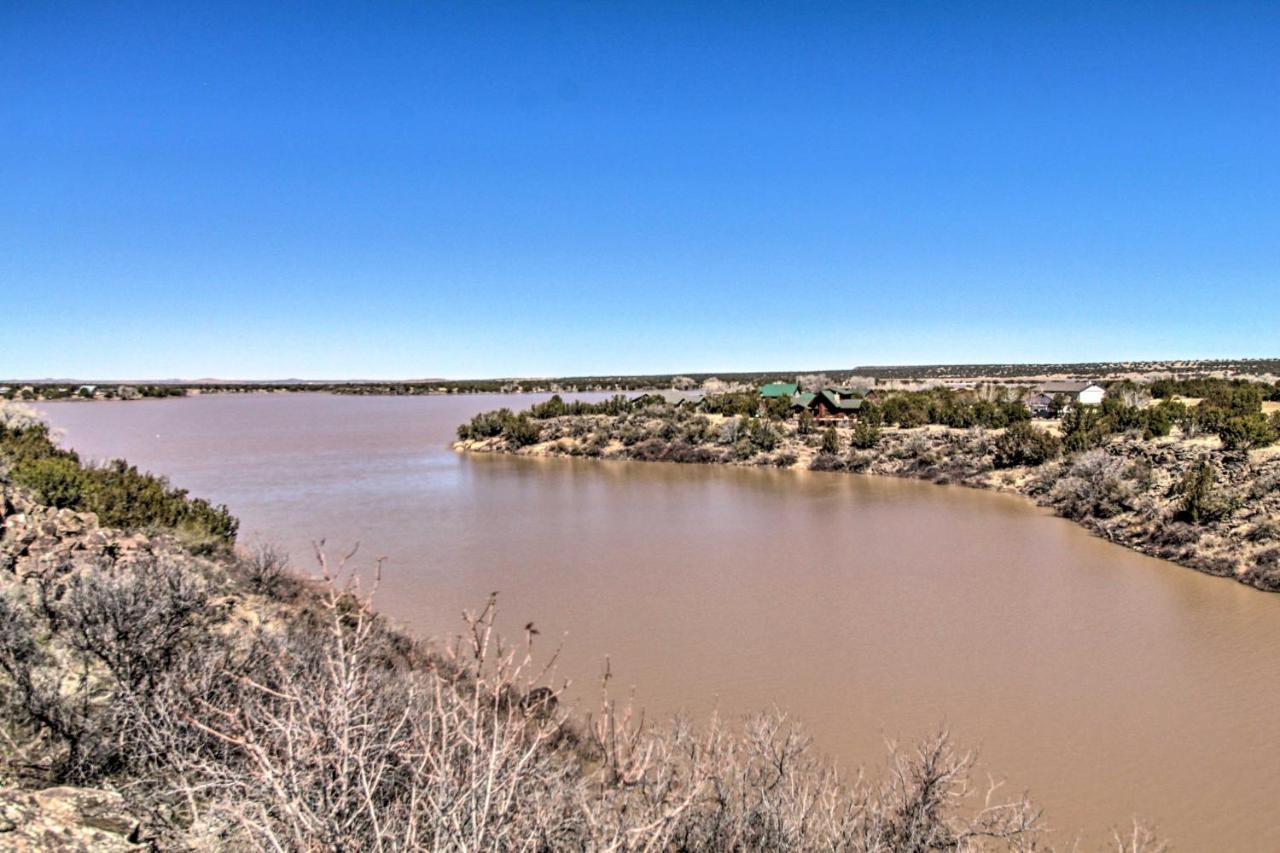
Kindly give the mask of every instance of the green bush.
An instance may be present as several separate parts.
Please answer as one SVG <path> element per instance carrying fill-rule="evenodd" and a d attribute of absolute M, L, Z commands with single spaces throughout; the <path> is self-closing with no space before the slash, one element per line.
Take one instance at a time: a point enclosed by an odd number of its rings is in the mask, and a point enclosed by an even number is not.
<path fill-rule="evenodd" d="M 730 416 L 753 416 L 759 411 L 761 404 L 761 399 L 756 392 L 736 392 L 723 394 L 707 396 L 704 401 L 704 409 L 709 413 Z"/>
<path fill-rule="evenodd" d="M 1186 407 L 1183 403 L 1164 400 L 1157 405 L 1148 409 L 1146 413 L 1146 426 L 1144 432 L 1144 438 L 1149 439 L 1168 436 L 1174 424 L 1179 423 L 1186 414 Z"/>
<path fill-rule="evenodd" d="M 607 415 L 619 415 L 631 410 L 631 404 L 624 395 L 616 395 L 606 400 L 596 403 L 577 401 L 566 403 L 558 393 L 546 401 L 529 407 L 529 416 L 539 420 L 560 417 L 600 414 Z"/>
<path fill-rule="evenodd" d="M 10 465 L 12 482 L 33 491 L 42 502 L 55 507 L 95 513 L 104 526 L 124 529 L 161 528 L 179 531 L 192 541 L 202 541 L 228 545 L 234 542 L 239 523 L 225 506 L 215 506 L 204 500 L 189 497 L 185 490 L 171 487 L 164 478 L 141 472 L 119 459 L 103 467 L 84 467 L 76 453 L 57 448 L 50 439 L 45 424 L 20 428 L 0 427 L 0 458 Z"/>
<path fill-rule="evenodd" d="M 1098 408 L 1078 405 L 1073 407 L 1062 417 L 1061 426 L 1063 434 L 1062 444 L 1066 452 L 1075 453 L 1095 448 L 1104 443 L 1109 432 L 1108 425 Z"/>
<path fill-rule="evenodd" d="M 1033 426 L 1028 422 L 1022 421 L 1009 426 L 994 442 L 994 464 L 996 468 L 1006 468 L 1018 466 L 1038 466 L 1060 455 L 1062 450 L 1062 443 L 1056 436 Z"/>
<path fill-rule="evenodd" d="M 779 445 L 781 438 L 776 428 L 768 420 L 752 418 L 748 431 L 751 444 L 756 450 L 768 452 L 773 450 Z"/>
<path fill-rule="evenodd" d="M 1231 496 L 1222 494 L 1217 486 L 1218 473 L 1216 468 L 1207 458 L 1203 458 L 1186 472 L 1177 486 L 1176 491 L 1180 498 L 1177 519 L 1197 524 L 1220 520 L 1235 509 L 1235 503 Z"/>
<path fill-rule="evenodd" d="M 917 427 L 926 424 L 936 424 L 956 428 L 982 427 L 993 429 L 1003 428 L 1012 423 L 1030 419 L 1030 413 L 1022 403 L 1008 400 L 998 402 L 981 398 L 972 392 L 943 388 L 937 388 L 921 391 L 901 391 L 890 394 L 878 407 L 871 404 L 865 405 L 860 417 L 878 426 L 881 421 L 907 428 Z"/>
<path fill-rule="evenodd" d="M 85 472 L 76 460 L 57 456 L 25 460 L 16 465 L 12 472 L 13 481 L 17 484 L 32 490 L 41 502 L 56 508 L 75 508 L 82 502 L 85 488 Z"/>
<path fill-rule="evenodd" d="M 838 434 L 834 428 L 829 427 L 822 433 L 822 440 L 820 449 L 822 453 L 835 455 L 839 453 L 841 448 Z"/>
<path fill-rule="evenodd" d="M 763 411 L 764 416 L 772 420 L 782 421 L 790 417 L 791 411 L 791 401 L 789 397 L 778 397 L 776 398 L 769 398 L 764 400 Z"/>
<path fill-rule="evenodd" d="M 881 432 L 878 426 L 860 418 L 853 428 L 851 439 L 852 447 L 860 449 L 870 449 L 875 447 L 879 441 Z"/>
<path fill-rule="evenodd" d="M 1246 450 L 1271 444 L 1277 439 L 1270 421 L 1260 413 L 1253 413 L 1248 415 L 1236 415 L 1225 418 L 1218 426 L 1217 432 L 1225 450 Z"/>
<path fill-rule="evenodd" d="M 504 408 L 495 411 L 483 412 L 476 415 L 466 424 L 460 425 L 457 429 L 457 434 L 460 440 L 475 440 L 497 436 L 501 434 L 506 426 L 515 416 L 510 409 Z"/>
<path fill-rule="evenodd" d="M 541 437 L 541 430 L 535 422 L 522 413 L 508 422 L 503 428 L 502 433 L 503 437 L 518 447 L 522 447 L 538 443 Z"/>
<path fill-rule="evenodd" d="M 228 543 L 233 542 L 239 525 L 224 505 L 216 507 L 203 499 L 189 497 L 185 489 L 171 488 L 165 478 L 140 472 L 122 460 L 116 460 L 105 467 L 86 469 L 87 478 L 82 508 L 97 514 L 101 523 L 113 527 L 133 529 L 158 526 L 182 531 L 194 539 L 204 534 Z"/>

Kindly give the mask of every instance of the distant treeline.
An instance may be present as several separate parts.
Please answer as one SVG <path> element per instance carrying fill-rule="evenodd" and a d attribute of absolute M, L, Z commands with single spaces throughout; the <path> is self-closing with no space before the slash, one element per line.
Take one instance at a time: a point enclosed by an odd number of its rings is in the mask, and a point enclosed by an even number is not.
<path fill-rule="evenodd" d="M 160 384 L 96 386 L 57 384 L 28 383 L 20 385 L 9 385 L 0 391 L 0 399 L 19 400 L 107 399 L 129 399 L 179 397 L 187 395 L 187 386 Z"/>
<path fill-rule="evenodd" d="M 1144 373 L 1166 373 L 1178 378 L 1187 378 L 1217 373 L 1255 375 L 1280 373 L 1280 357 L 1254 359 L 1227 359 L 1063 363 L 916 365 L 892 366 L 861 366 L 852 370 L 854 374 L 881 379 L 909 380 L 916 379 L 977 378 L 1028 379 L 1041 376 L 1067 375 L 1083 379 L 1101 380 L 1121 374 Z"/>
<path fill-rule="evenodd" d="M 316 392 L 337 394 L 402 396 L 435 394 L 632 392 L 664 388 L 697 388 L 714 379 L 729 387 L 753 387 L 773 381 L 792 382 L 803 376 L 829 377 L 834 383 L 855 378 L 878 381 L 937 381 L 971 379 L 1001 380 L 1026 385 L 1041 376 L 1069 376 L 1103 382 L 1120 374 L 1166 374 L 1149 385 L 1154 396 L 1205 396 L 1199 391 L 1216 383 L 1244 381 L 1208 377 L 1216 373 L 1253 376 L 1280 374 L 1280 359 L 1245 359 L 1153 362 L 1103 362 L 1060 364 L 1003 364 L 864 366 L 834 370 L 579 376 L 548 378 L 502 378 L 471 380 L 424 379 L 407 381 L 166 383 L 133 384 L 103 383 L 87 386 L 69 382 L 26 382 L 0 379 L 0 398 L 53 400 L 70 398 L 121 399 L 180 396 L 190 393 Z M 1265 399 L 1280 399 L 1278 386 L 1266 386 Z"/>

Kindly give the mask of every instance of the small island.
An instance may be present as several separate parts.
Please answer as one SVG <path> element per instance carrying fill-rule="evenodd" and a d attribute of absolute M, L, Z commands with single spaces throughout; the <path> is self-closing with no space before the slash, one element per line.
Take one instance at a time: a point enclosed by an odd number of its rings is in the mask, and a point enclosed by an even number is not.
<path fill-rule="evenodd" d="M 1239 378 L 1053 381 L 1027 385 L 995 382 L 917 385 L 891 382 L 836 382 L 813 376 L 714 393 L 685 388 L 616 396 L 601 402 L 567 402 L 558 395 L 519 413 L 504 409 L 483 413 L 459 427 L 456 450 L 605 459 L 754 466 L 903 477 L 1018 493 L 1109 540 L 1211 575 L 1231 578 L 1264 591 L 1280 590 L 1280 385 Z"/>

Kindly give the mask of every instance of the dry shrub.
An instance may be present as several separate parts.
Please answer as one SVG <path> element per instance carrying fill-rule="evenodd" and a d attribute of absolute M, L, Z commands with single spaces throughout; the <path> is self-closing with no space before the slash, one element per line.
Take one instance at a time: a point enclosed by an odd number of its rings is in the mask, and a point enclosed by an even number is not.
<path fill-rule="evenodd" d="M 1251 500 L 1260 500 L 1280 490 L 1280 471 L 1273 470 L 1260 475 L 1250 484 L 1248 495 Z"/>
<path fill-rule="evenodd" d="M 282 597 L 289 593 L 297 591 L 297 582 L 289 567 L 289 555 L 284 549 L 271 543 L 262 542 L 253 546 L 242 556 L 239 567 L 241 574 L 252 591 L 259 594 L 274 598 Z"/>
<path fill-rule="evenodd" d="M 65 564 L 50 567 L 37 584 L 36 609 L 10 599 L 0 617 L 6 627 L 0 639 L 0 668 L 13 686 L 5 717 L 14 724 L 12 743 L 18 763 L 9 767 L 16 775 L 42 777 L 52 782 L 85 784 L 145 767 L 148 757 L 167 751 L 151 737 L 150 719 L 176 671 L 184 678 L 197 664 L 203 646 L 217 646 L 208 633 L 213 614 L 201 579 L 173 560 L 141 559 L 124 566 L 104 563 L 81 569 Z"/>
<path fill-rule="evenodd" d="M 827 472 L 844 470 L 846 466 L 845 461 L 837 455 L 830 453 L 819 453 L 812 460 L 810 464 L 810 470 Z"/>
<path fill-rule="evenodd" d="M 1168 844 L 1160 839 L 1151 827 L 1135 819 L 1129 831 L 1123 834 L 1118 830 L 1113 831 L 1113 850 L 1117 853 L 1166 853 L 1170 849 Z"/>
<path fill-rule="evenodd" d="M 260 637 L 262 666 L 219 703 L 204 703 L 204 712 L 191 724 L 230 747 L 234 761 L 198 759 L 185 769 L 188 777 L 219 792 L 199 820 L 254 845 L 276 849 L 489 849 L 518 847 L 558 829 L 575 769 L 555 747 L 561 721 L 546 699 L 533 708 L 523 698 L 528 657 L 500 644 L 493 632 L 494 604 L 469 617 L 469 634 L 448 651 L 445 678 L 437 671 L 401 671 L 391 665 L 380 626 L 361 596 L 330 583 L 320 603 L 316 626 Z"/>
<path fill-rule="evenodd" d="M 44 419 L 35 408 L 24 403 L 0 400 L 0 428 L 16 431 L 23 431 L 44 426 Z"/>
<path fill-rule="evenodd" d="M 1246 566 L 1244 574 L 1247 581 L 1263 590 L 1272 591 L 1280 591 L 1280 546 L 1274 546 L 1257 553 L 1251 563 Z"/>
<path fill-rule="evenodd" d="M 1073 458 L 1050 492 L 1049 501 L 1064 516 L 1076 520 L 1091 518 L 1107 519 L 1134 508 L 1135 494 L 1131 481 L 1134 475 L 1126 459 L 1110 456 L 1103 448 L 1084 452 Z"/>
<path fill-rule="evenodd" d="M 795 465 L 798 460 L 798 455 L 791 451 L 780 451 L 772 457 L 771 462 L 774 466 L 783 468 Z"/>
<path fill-rule="evenodd" d="M 61 633 L 71 648 L 102 664 L 123 689 L 134 694 L 153 688 L 157 680 L 172 669 L 204 633 L 202 629 L 210 614 L 208 594 L 201 579 L 173 560 L 143 560 L 126 566 L 103 566 L 70 575 L 65 595 L 55 606 Z"/>
<path fill-rule="evenodd" d="M 71 778 L 82 765 L 83 744 L 89 739 L 88 706 L 85 692 L 72 686 L 78 681 L 82 686 L 87 680 L 87 672 L 61 666 L 42 641 L 42 634 L 33 615 L 19 603 L 0 597 L 0 702 L 5 743 L 0 753 L 3 775 L 20 779 L 48 774 L 57 779 Z"/>
<path fill-rule="evenodd" d="M 1269 519 L 1265 519 L 1255 524 L 1245 535 L 1246 539 L 1252 542 L 1264 542 L 1280 540 L 1280 522 L 1273 521 Z"/>

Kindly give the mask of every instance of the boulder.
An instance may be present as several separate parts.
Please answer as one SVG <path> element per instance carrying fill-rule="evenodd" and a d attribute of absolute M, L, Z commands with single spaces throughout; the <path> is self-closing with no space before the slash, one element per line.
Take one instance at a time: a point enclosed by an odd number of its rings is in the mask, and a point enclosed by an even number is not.
<path fill-rule="evenodd" d="M 34 792 L 12 789 L 0 790 L 0 849 L 20 851 L 54 850 L 67 851 L 134 851 L 142 848 L 138 841 L 141 826 L 125 811 L 121 796 L 116 792 L 98 789 L 59 787 Z"/>

